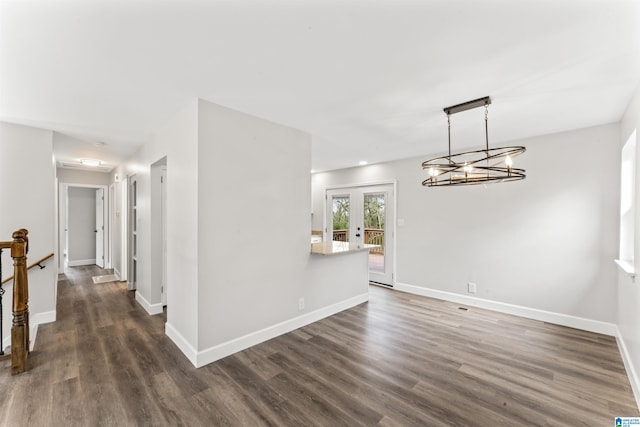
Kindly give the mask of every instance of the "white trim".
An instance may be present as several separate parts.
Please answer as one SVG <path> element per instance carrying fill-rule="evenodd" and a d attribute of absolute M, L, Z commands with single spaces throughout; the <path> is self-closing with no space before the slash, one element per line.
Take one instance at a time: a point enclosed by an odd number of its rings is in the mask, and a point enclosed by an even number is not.
<path fill-rule="evenodd" d="M 82 260 L 68 261 L 67 266 L 68 264 L 68 267 L 82 266 L 89 265 L 95 265 L 96 261 L 95 259 L 85 259 L 87 260 Z"/>
<path fill-rule="evenodd" d="M 135 291 L 135 299 L 149 315 L 154 315 L 159 314 L 163 312 L 163 307 L 162 303 L 152 304 L 145 299 L 139 291 Z"/>
<path fill-rule="evenodd" d="M 29 319 L 31 325 L 37 325 L 42 324 L 51 323 L 56 321 L 56 310 L 51 311 L 43 312 L 32 314 Z"/>
<path fill-rule="evenodd" d="M 59 247 L 62 255 L 59 260 L 59 271 L 64 271 L 65 267 L 79 266 L 86 265 L 91 265 L 95 264 L 95 258 L 92 262 L 88 263 L 89 260 L 68 261 L 68 242 L 65 241 L 61 247 L 60 231 L 65 229 L 67 224 L 63 224 L 63 219 L 60 213 L 61 208 L 65 210 L 64 219 L 67 220 L 68 214 L 67 210 L 68 206 L 60 207 L 60 193 L 63 193 L 62 200 L 66 203 L 68 196 L 68 191 L 69 187 L 89 188 L 98 189 L 103 189 L 106 194 L 108 191 L 110 184 L 89 184 L 69 182 L 61 182 L 58 178 L 58 192 L 59 192 L 57 204 L 58 214 L 58 225 L 57 247 Z M 109 225 L 107 224 L 105 237 L 103 240 L 104 247 L 107 248 L 107 241 L 110 240 L 109 231 Z M 108 215 L 110 209 L 108 201 L 103 206 L 103 212 Z M 67 233 L 65 230 L 64 235 L 66 239 Z M 85 261 L 88 262 L 83 264 L 77 264 Z M 102 253 L 106 253 L 104 249 Z"/>
<path fill-rule="evenodd" d="M 178 332 L 176 328 L 172 326 L 168 321 L 165 325 L 165 333 L 176 345 L 183 353 L 194 366 L 197 367 L 197 352 L 185 338 Z"/>
<path fill-rule="evenodd" d="M 356 187 L 361 187 L 381 185 L 385 185 L 392 184 L 395 186 L 397 183 L 397 179 L 388 179 L 390 180 L 374 181 L 362 183 L 347 184 L 333 185 L 328 185 L 324 187 L 326 194 L 326 190 L 337 189 L 342 189 Z"/>
<path fill-rule="evenodd" d="M 119 270 L 115 268 L 114 269 L 114 274 L 117 276 L 118 280 L 118 281 L 122 281 L 121 279 L 121 275 Z"/>
<path fill-rule="evenodd" d="M 35 344 L 39 325 L 54 322 L 56 321 L 56 310 L 46 312 L 36 313 L 30 316 L 29 320 L 30 326 L 29 335 L 30 333 L 30 346 L 29 344 L 30 351 L 33 351 Z M 4 349 L 11 344 L 11 329 L 7 335 L 8 336 L 3 336 L 3 340 L 1 344 L 3 349 Z"/>
<path fill-rule="evenodd" d="M 640 409 L 640 380 L 632 362 L 632 360 L 629 354 L 621 333 L 616 326 L 616 339 L 629 380 L 636 402 L 637 407 Z"/>
<path fill-rule="evenodd" d="M 614 259 L 614 261 L 622 271 L 628 275 L 633 279 L 635 279 L 636 275 L 635 267 L 632 262 L 622 260 L 618 259 Z"/>
<path fill-rule="evenodd" d="M 53 312 L 39 313 L 30 318 L 30 326 L 29 330 L 30 338 L 29 351 L 33 351 L 35 344 L 39 325 L 41 324 L 53 322 L 55 321 L 56 311 L 51 311 Z M 2 346 L 3 350 L 11 345 L 11 329 L 9 329 L 8 335 L 3 337 Z M 42 318 L 38 317 L 43 314 Z M 49 320 L 52 316 L 53 320 Z"/>
<path fill-rule="evenodd" d="M 368 301 L 368 293 L 364 293 L 329 306 L 324 307 L 302 315 L 268 327 L 263 329 L 208 348 L 202 351 L 197 352 L 195 366 L 198 368 L 268 340 L 287 333 L 330 316 Z M 185 353 L 189 359 L 194 363 L 187 353 Z M 183 348 L 176 343 L 181 349 Z"/>
<path fill-rule="evenodd" d="M 611 336 L 615 336 L 617 328 L 615 324 L 574 316 L 511 304 L 458 294 L 449 292 L 396 282 L 394 289 L 404 292 L 448 301 L 467 305 L 541 321 Z"/>
<path fill-rule="evenodd" d="M 29 318 L 30 328 L 30 337 L 29 351 L 33 351 L 35 344 L 40 323 L 41 324 L 51 323 L 56 321 L 56 310 L 46 312 L 36 313 Z"/>

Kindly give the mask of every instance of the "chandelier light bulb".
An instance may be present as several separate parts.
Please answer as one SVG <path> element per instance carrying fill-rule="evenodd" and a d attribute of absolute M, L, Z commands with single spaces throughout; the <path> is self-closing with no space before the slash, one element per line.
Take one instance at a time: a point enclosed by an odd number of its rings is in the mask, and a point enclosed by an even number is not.
<path fill-rule="evenodd" d="M 513 161 L 512 159 L 508 154 L 505 159 L 505 163 L 509 169 L 510 168 L 513 166 Z"/>

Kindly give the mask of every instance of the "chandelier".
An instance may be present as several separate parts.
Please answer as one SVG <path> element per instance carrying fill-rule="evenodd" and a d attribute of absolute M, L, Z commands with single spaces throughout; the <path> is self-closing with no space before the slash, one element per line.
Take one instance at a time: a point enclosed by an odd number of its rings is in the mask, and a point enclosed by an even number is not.
<path fill-rule="evenodd" d="M 526 148 L 522 146 L 514 146 L 489 148 L 488 137 L 488 106 L 492 103 L 489 96 L 445 108 L 444 111 L 447 115 L 448 127 L 448 155 L 431 159 L 422 163 L 422 168 L 428 172 L 429 177 L 423 181 L 422 185 L 427 187 L 461 185 L 470 185 L 494 182 L 504 182 L 521 180 L 526 177 L 524 169 L 513 168 L 513 158 L 525 152 Z M 456 154 L 451 154 L 451 124 L 450 115 L 482 106 L 485 108 L 485 140 L 486 144 L 484 149 L 463 152 Z"/>

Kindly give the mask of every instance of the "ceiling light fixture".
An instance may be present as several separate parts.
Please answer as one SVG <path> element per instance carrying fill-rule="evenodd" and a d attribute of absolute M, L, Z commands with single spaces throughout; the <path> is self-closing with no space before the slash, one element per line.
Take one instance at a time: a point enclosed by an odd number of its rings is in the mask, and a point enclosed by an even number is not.
<path fill-rule="evenodd" d="M 366 161 L 359 161 L 359 165 L 362 166 L 366 165 L 369 163 Z"/>
<path fill-rule="evenodd" d="M 89 159 L 81 159 L 80 162 L 83 165 L 87 166 L 96 167 L 101 165 L 101 161 L 97 160 Z"/>
<path fill-rule="evenodd" d="M 422 163 L 422 169 L 428 171 L 429 177 L 421 183 L 426 187 L 461 185 L 470 185 L 494 182 L 504 182 L 520 180 L 526 177 L 524 169 L 513 168 L 513 158 L 525 152 L 526 148 L 522 146 L 514 146 L 489 148 L 488 139 L 488 106 L 492 103 L 489 96 L 445 108 L 444 111 L 447 115 L 448 127 L 448 155 L 431 159 Z M 450 115 L 478 107 L 485 106 L 485 149 L 461 152 L 457 154 L 451 154 L 451 126 Z"/>

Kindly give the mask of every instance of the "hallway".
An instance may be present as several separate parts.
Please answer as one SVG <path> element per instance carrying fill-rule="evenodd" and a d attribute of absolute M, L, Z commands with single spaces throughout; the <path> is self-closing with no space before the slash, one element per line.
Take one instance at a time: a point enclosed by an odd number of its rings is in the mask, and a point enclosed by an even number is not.
<path fill-rule="evenodd" d="M 93 284 L 90 277 L 110 272 L 93 267 L 68 268 L 66 278 L 60 279 L 57 309 L 58 322 L 40 326 L 34 351 L 30 357 L 31 371 L 11 378 L 8 361 L 0 361 L 0 390 L 7 391 L 0 399 L 0 426 L 134 426 L 303 425 L 307 426 L 370 425 L 511 425 L 611 425 L 614 416 L 638 416 L 614 338 L 477 309 L 461 310 L 453 304 L 371 286 L 371 301 L 196 370 L 164 334 L 164 315 L 148 316 L 135 302 L 124 283 Z"/>

